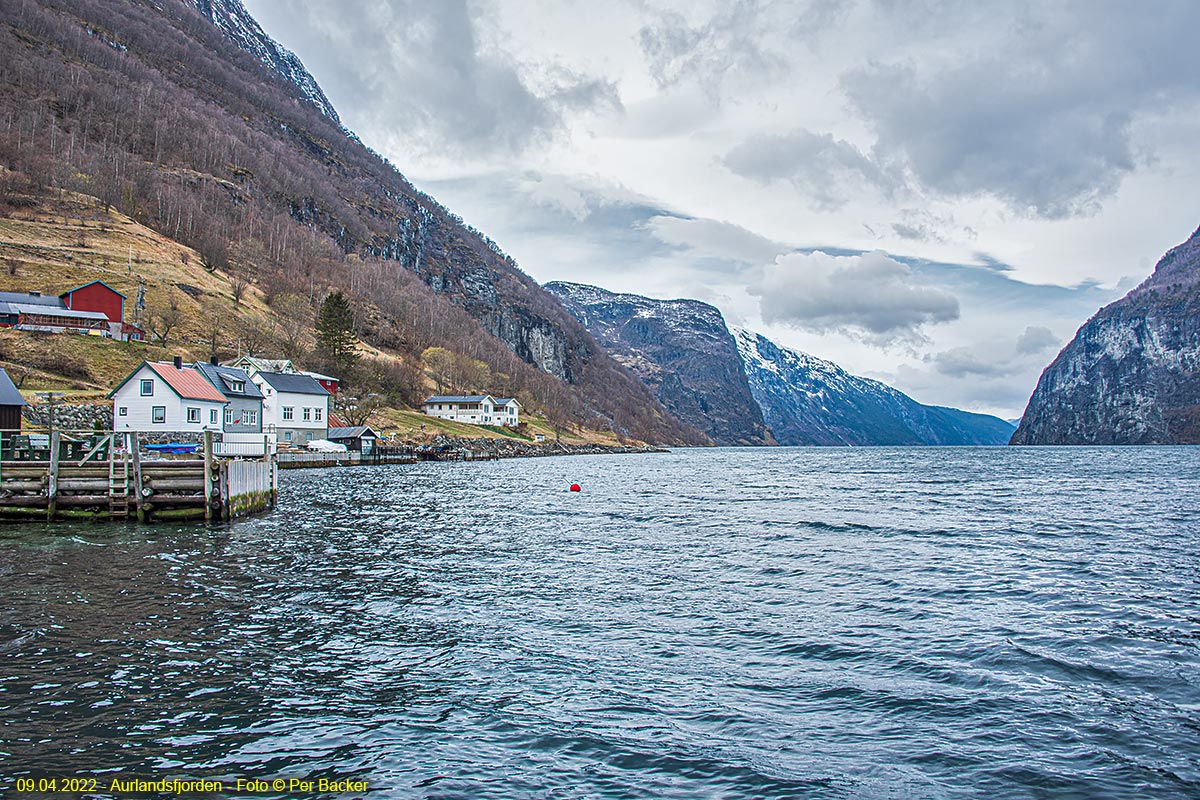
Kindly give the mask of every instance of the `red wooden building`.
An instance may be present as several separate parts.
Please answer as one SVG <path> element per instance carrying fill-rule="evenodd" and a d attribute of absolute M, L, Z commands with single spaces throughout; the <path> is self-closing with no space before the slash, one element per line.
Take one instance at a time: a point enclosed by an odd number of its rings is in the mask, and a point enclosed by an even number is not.
<path fill-rule="evenodd" d="M 59 296 L 68 310 L 104 313 L 110 323 L 110 335 L 121 340 L 144 341 L 146 337 L 141 329 L 124 322 L 124 304 L 126 296 L 102 281 L 96 280 L 67 291 Z"/>
<path fill-rule="evenodd" d="M 68 310 L 100 312 L 105 314 L 111 322 L 123 322 L 125 296 L 102 281 L 96 280 L 67 291 L 59 296 Z"/>

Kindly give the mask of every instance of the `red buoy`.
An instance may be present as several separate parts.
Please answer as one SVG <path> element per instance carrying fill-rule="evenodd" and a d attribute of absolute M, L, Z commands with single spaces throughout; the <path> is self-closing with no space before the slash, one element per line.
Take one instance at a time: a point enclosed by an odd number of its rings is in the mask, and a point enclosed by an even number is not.
<path fill-rule="evenodd" d="M 570 487 L 570 491 L 575 492 L 581 492 L 582 490 L 580 484 L 576 483 L 572 483 Z"/>

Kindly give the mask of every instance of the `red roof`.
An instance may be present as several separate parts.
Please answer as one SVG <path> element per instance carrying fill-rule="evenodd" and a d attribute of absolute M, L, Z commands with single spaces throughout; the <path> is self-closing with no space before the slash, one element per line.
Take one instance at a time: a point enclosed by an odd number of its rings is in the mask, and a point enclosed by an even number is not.
<path fill-rule="evenodd" d="M 148 362 L 148 366 L 158 374 L 180 397 L 187 399 L 211 401 L 223 403 L 227 401 L 226 397 L 207 381 L 199 371 L 190 367 L 176 369 L 173 363 L 165 362 Z"/>

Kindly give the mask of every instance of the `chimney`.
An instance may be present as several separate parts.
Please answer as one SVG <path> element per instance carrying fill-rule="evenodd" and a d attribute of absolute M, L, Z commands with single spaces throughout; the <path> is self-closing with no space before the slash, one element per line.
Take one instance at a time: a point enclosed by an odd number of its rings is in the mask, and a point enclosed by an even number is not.
<path fill-rule="evenodd" d="M 183 366 L 183 361 L 181 356 L 174 356 L 174 367 L 178 370 L 182 370 Z"/>
<path fill-rule="evenodd" d="M 210 357 L 210 364 L 213 366 L 219 366 L 219 359 L 215 354 Z"/>

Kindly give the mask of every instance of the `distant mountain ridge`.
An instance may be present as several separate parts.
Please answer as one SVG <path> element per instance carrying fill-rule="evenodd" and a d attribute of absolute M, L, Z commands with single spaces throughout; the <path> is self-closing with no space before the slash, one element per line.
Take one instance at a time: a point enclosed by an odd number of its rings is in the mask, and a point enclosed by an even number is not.
<path fill-rule="evenodd" d="M 1008 442 L 1014 427 L 1000 418 L 949 408 L 923 405 L 897 390 L 877 381 L 852 375 L 834 363 L 778 345 L 762 335 L 745 330 L 734 331 L 752 392 L 774 437 L 783 445 L 1002 445 Z"/>
<path fill-rule="evenodd" d="M 1006 445 L 1015 426 L 996 417 L 922 404 L 879 381 L 853 376 L 834 363 L 785 348 L 754 332 L 728 328 L 718 308 L 696 300 L 659 300 L 576 283 L 554 282 L 545 285 L 614 358 L 635 374 L 677 418 L 706 432 L 717 445 Z"/>
<path fill-rule="evenodd" d="M 696 300 L 657 300 L 633 294 L 617 294 L 594 286 L 554 281 L 545 285 L 607 351 L 641 380 L 676 418 L 703 431 L 717 445 L 744 446 L 774 444 L 745 377 L 736 345 L 718 308 Z"/>
<path fill-rule="evenodd" d="M 1011 443 L 1021 445 L 1200 444 L 1200 228 L 1186 241 L 1167 252 L 1144 283 L 1093 315 L 1042 373 Z"/>

